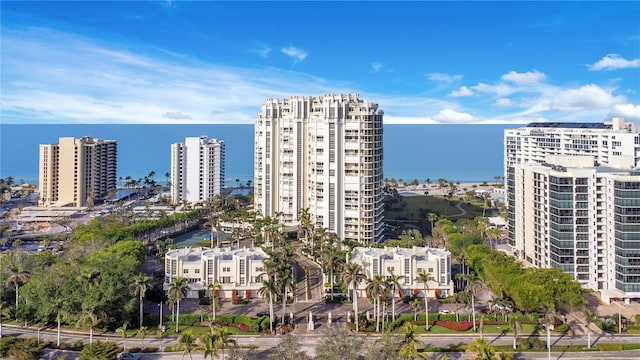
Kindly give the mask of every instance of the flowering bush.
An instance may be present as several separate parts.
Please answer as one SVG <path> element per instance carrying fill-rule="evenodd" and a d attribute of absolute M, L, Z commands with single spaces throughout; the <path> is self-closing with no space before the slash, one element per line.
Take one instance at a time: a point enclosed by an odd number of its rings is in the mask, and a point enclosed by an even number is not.
<path fill-rule="evenodd" d="M 438 325 L 442 326 L 448 329 L 456 331 L 466 331 L 472 328 L 474 324 L 470 321 L 462 321 L 458 322 L 452 321 L 436 321 L 435 324 Z"/>
<path fill-rule="evenodd" d="M 484 323 L 484 325 L 508 325 L 508 322 L 503 321 L 489 320 L 485 320 Z"/>
<path fill-rule="evenodd" d="M 242 331 L 247 331 L 249 330 L 249 326 L 245 325 L 247 324 L 241 323 L 239 324 L 238 325 L 238 329 Z"/>

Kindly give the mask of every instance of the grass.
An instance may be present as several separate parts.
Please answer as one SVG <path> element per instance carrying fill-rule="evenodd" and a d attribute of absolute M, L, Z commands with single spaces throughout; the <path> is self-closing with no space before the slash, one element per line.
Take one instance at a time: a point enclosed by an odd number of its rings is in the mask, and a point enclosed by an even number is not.
<path fill-rule="evenodd" d="M 466 331 L 457 331 L 449 329 L 439 325 L 430 325 L 430 331 L 425 331 L 424 323 L 420 324 L 416 324 L 417 326 L 415 330 L 418 334 L 473 334 L 475 333 L 479 335 L 479 332 L 475 332 L 471 329 Z M 511 331 L 508 325 L 485 325 L 484 330 L 484 334 L 511 334 Z M 518 336 L 525 336 L 537 333 L 538 329 L 536 325 L 530 324 L 522 324 L 522 329 Z M 400 328 L 397 329 L 400 331 Z"/>
<path fill-rule="evenodd" d="M 428 223 L 426 217 L 428 213 L 435 213 L 439 215 L 447 215 L 451 220 L 455 220 L 463 218 L 468 219 L 472 219 L 478 216 L 482 216 L 482 201 L 477 202 L 480 206 L 470 203 L 464 202 L 460 205 L 467 213 L 461 216 L 455 216 L 461 213 L 456 206 L 459 202 L 457 198 L 452 202 L 440 196 L 418 196 L 404 197 L 400 196 L 401 205 L 389 209 L 385 209 L 385 221 L 414 221 L 424 223 Z M 487 212 L 491 211 L 487 208 Z"/>

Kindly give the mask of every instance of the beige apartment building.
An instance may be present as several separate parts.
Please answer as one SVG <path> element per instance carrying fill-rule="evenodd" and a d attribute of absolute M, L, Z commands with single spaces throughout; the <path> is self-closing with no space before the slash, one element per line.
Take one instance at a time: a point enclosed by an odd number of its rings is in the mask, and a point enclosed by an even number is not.
<path fill-rule="evenodd" d="M 293 96 L 283 99 L 267 99 L 255 121 L 254 205 L 257 213 L 263 216 L 277 217 L 288 226 L 294 226 L 298 224 L 302 210 L 307 208 L 312 222 L 336 234 L 340 239 L 365 243 L 382 241 L 383 229 L 383 127 L 383 112 L 376 103 L 360 99 L 358 94 L 327 94 L 323 96 Z"/>
<path fill-rule="evenodd" d="M 40 194 L 38 204 L 44 206 L 86 206 L 89 202 L 103 199 L 107 197 L 111 191 L 116 189 L 117 157 L 117 142 L 113 140 L 100 140 L 86 136 L 81 138 L 61 137 L 58 144 L 40 144 L 39 155 L 39 188 Z"/>

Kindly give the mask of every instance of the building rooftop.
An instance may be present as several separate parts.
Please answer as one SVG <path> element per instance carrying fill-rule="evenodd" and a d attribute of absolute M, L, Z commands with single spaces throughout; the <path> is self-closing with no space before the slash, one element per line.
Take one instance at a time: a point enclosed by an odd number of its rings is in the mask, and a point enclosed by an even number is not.
<path fill-rule="evenodd" d="M 589 123 L 567 122 L 534 122 L 527 125 L 527 127 L 538 128 L 563 128 L 586 129 L 613 129 L 612 124 L 600 123 Z"/>

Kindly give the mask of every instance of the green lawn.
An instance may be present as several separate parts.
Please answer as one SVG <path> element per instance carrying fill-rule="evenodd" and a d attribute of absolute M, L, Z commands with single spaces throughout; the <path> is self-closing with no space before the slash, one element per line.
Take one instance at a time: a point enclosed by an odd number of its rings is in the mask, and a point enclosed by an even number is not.
<path fill-rule="evenodd" d="M 432 212 L 441 215 L 445 215 L 450 219 L 454 221 L 461 218 L 472 219 L 478 216 L 482 216 L 483 207 L 463 202 L 461 205 L 467 214 L 462 215 L 460 210 L 455 206 L 460 202 L 457 200 L 451 201 L 439 196 L 413 196 L 411 197 L 400 197 L 402 202 L 402 206 L 395 206 L 390 209 L 385 209 L 385 220 L 395 221 L 393 220 L 407 221 L 426 222 L 426 215 Z M 489 208 L 486 212 L 490 213 Z M 481 205 L 481 200 L 478 204 Z"/>

